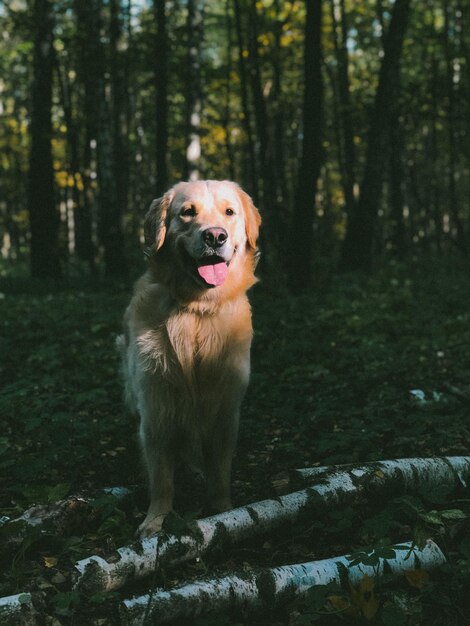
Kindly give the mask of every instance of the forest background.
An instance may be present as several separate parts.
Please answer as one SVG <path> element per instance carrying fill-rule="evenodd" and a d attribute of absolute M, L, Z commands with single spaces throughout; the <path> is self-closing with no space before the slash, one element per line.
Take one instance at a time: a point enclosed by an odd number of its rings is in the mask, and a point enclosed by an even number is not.
<path fill-rule="evenodd" d="M 467 454 L 470 448 L 468 421 L 470 358 L 469 228 L 470 30 L 463 0 L 306 0 L 148 1 L 138 0 L 10 0 L 0 2 L 0 354 L 0 512 L 12 518 L 33 503 L 49 503 L 84 489 L 144 483 L 135 436 L 136 427 L 122 406 L 118 359 L 112 346 L 133 281 L 144 268 L 141 223 L 150 201 L 182 178 L 236 179 L 253 197 L 263 216 L 259 283 L 252 292 L 255 331 L 252 382 L 245 402 L 233 483 L 235 505 L 275 495 L 290 468 L 401 457 Z M 445 548 L 450 564 L 431 579 L 376 587 L 373 608 L 351 595 L 335 606 L 322 594 L 314 594 L 303 604 L 257 618 L 256 623 L 337 623 L 369 616 L 383 624 L 466 624 L 469 609 L 470 553 L 468 498 L 450 501 L 441 494 L 424 493 L 412 498 L 385 500 L 359 511 L 350 508 L 313 521 L 309 526 L 204 564 L 208 571 L 229 561 L 232 566 L 273 565 L 341 554 L 362 547 L 433 535 Z M 87 622 L 95 612 L 103 623 L 115 623 L 114 596 L 87 597 L 69 590 L 72 561 L 100 550 L 104 553 L 131 540 L 147 503 L 144 492 L 130 510 L 97 498 L 92 518 L 68 535 L 27 533 L 21 545 L 8 543 L 9 526 L 2 526 L 0 596 L 25 590 L 46 589 L 48 620 Z M 191 479 L 177 507 L 181 515 L 197 509 Z M 191 567 L 167 572 L 160 584 L 170 584 L 194 573 Z M 215 616 L 213 624 L 233 623 L 228 616 Z"/>
<path fill-rule="evenodd" d="M 402 256 L 424 250 L 468 253 L 469 140 L 469 36 L 461 0 L 414 2 L 408 0 L 349 3 L 345 0 L 301 2 L 139 2 L 22 1 L 2 2 L 0 171 L 2 255 L 13 263 L 30 255 L 33 276 L 57 276 L 77 266 L 121 275 L 141 241 L 141 216 L 151 201 L 176 181 L 192 177 L 236 180 L 252 195 L 264 216 L 263 252 L 266 264 L 287 275 L 293 288 L 309 285 L 312 257 L 325 256 L 346 270 L 370 266 L 374 255 Z"/>

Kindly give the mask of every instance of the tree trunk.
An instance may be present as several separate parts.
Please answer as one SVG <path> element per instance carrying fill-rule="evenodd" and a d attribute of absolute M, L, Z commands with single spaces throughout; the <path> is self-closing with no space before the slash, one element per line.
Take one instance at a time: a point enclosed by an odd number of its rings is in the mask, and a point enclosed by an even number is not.
<path fill-rule="evenodd" d="M 248 80 L 245 53 L 244 35 L 243 28 L 240 4 L 240 0 L 234 0 L 235 29 L 236 28 L 239 65 L 240 83 L 242 107 L 242 121 L 248 146 L 248 158 L 243 160 L 245 167 L 244 178 L 248 184 L 248 189 L 250 194 L 253 198 L 255 204 L 259 204 L 258 177 L 256 163 L 254 142 L 251 119 L 251 114 L 248 95 Z"/>
<path fill-rule="evenodd" d="M 354 141 L 352 120 L 351 115 L 352 111 L 350 99 L 350 90 L 348 68 L 349 63 L 347 46 L 348 26 L 344 0 L 331 0 L 331 9 L 334 43 L 337 66 L 337 75 L 339 108 L 340 152 L 342 156 L 342 182 L 344 193 L 346 213 L 352 215 L 355 204 L 354 192 L 356 159 Z"/>
<path fill-rule="evenodd" d="M 168 177 L 167 155 L 168 147 L 168 42 L 165 5 L 165 0 L 154 0 L 154 10 L 157 29 L 155 41 L 155 72 L 154 76 L 156 93 L 155 109 L 156 115 L 155 119 L 156 123 L 156 196 L 159 197 L 167 190 L 169 182 Z"/>
<path fill-rule="evenodd" d="M 287 222 L 284 208 L 287 197 L 288 197 L 285 166 L 286 159 L 285 138 L 285 115 L 282 97 L 282 80 L 283 76 L 282 55 L 282 47 L 281 40 L 285 21 L 280 19 L 281 5 L 280 0 L 274 0 L 274 8 L 277 14 L 273 32 L 274 38 L 274 47 L 272 57 L 273 83 L 272 92 L 272 145 L 270 150 L 272 165 L 272 184 L 273 188 L 272 199 L 272 210 L 275 214 L 274 222 L 278 231 L 276 235 L 279 250 L 284 246 L 284 234 L 286 230 Z"/>
<path fill-rule="evenodd" d="M 203 16 L 204 4 L 203 0 L 188 0 L 188 16 L 187 21 L 188 43 L 188 52 L 189 56 L 188 65 L 189 74 L 188 79 L 187 116 L 187 126 L 188 130 L 186 156 L 186 176 L 188 180 L 198 180 L 200 176 L 201 160 L 201 142 L 200 131 L 202 107 L 201 64 L 201 49 L 203 34 Z"/>
<path fill-rule="evenodd" d="M 375 228 L 382 189 L 384 162 L 387 147 L 386 143 L 391 117 L 392 101 L 395 96 L 392 86 L 399 84 L 399 65 L 409 14 L 410 0 L 395 0 L 389 27 L 385 38 L 384 53 L 380 70 L 379 79 L 370 125 L 366 159 L 359 200 L 348 222 L 346 236 L 343 243 L 340 270 L 363 270 L 371 267 Z"/>
<path fill-rule="evenodd" d="M 389 182 L 389 192 L 392 222 L 392 233 L 391 237 L 392 249 L 397 258 L 402 259 L 404 258 L 406 247 L 405 240 L 406 232 L 403 212 L 405 203 L 404 190 L 403 146 L 402 131 L 400 124 L 400 119 L 397 108 L 392 114 L 390 127 L 389 162 L 389 169 L 390 173 Z"/>
<path fill-rule="evenodd" d="M 31 139 L 28 196 L 31 236 L 31 270 L 33 277 L 44 278 L 57 278 L 61 272 L 58 234 L 59 228 L 59 218 L 55 203 L 54 186 L 54 178 L 51 141 L 52 137 L 52 124 L 51 117 L 54 52 L 53 45 L 53 17 L 52 6 L 49 0 L 35 0 L 33 17 L 34 33 L 33 74 L 30 133 Z"/>
<path fill-rule="evenodd" d="M 83 99 L 81 103 L 83 111 L 84 125 L 83 137 L 80 155 L 81 175 L 83 186 L 83 201 L 79 229 L 77 233 L 77 252 L 87 260 L 92 272 L 95 265 L 95 251 L 96 237 L 94 237 L 94 229 L 97 218 L 94 214 L 95 194 L 93 190 L 92 169 L 93 169 L 91 144 L 96 140 L 97 118 L 97 107 L 95 90 L 96 80 L 95 76 L 97 68 L 94 60 L 96 52 L 93 43 L 99 35 L 94 31 L 98 28 L 92 4 L 87 6 L 80 0 L 74 0 L 73 8 L 76 16 L 77 28 L 77 46 L 78 50 L 77 71 L 78 77 L 83 89 Z"/>
<path fill-rule="evenodd" d="M 258 48 L 258 17 L 257 13 L 256 2 L 251 2 L 249 10 L 249 32 L 248 36 L 250 85 L 251 85 L 252 99 L 254 112 L 257 142 L 257 159 L 261 176 L 260 195 L 258 202 L 262 208 L 269 204 L 267 197 L 269 189 L 267 155 L 268 151 L 268 128 L 266 106 L 263 91 L 261 72 Z M 265 221 L 269 223 L 269 216 Z"/>
<path fill-rule="evenodd" d="M 291 221 L 288 256 L 288 276 L 290 288 L 297 292 L 309 287 L 311 279 L 313 248 L 313 227 L 316 190 L 322 162 L 322 130 L 323 124 L 322 115 L 323 93 L 322 68 L 322 0 L 311 0 L 306 3 L 306 17 L 304 53 L 304 93 L 303 116 L 303 138 L 295 205 Z"/>
<path fill-rule="evenodd" d="M 81 44 L 82 56 L 81 63 L 82 79 L 84 83 L 88 134 L 88 142 L 96 141 L 96 158 L 98 189 L 98 238 L 103 251 L 104 266 L 106 275 L 120 275 L 125 272 L 124 241 L 121 222 L 122 218 L 120 211 L 121 207 L 118 197 L 118 193 L 113 135 L 113 123 L 111 107 L 107 97 L 105 80 L 106 68 L 106 55 L 101 40 L 101 0 L 90 0 L 86 3 L 76 0 L 74 5 L 79 30 L 82 34 Z M 116 55 L 116 50 L 110 49 L 111 56 Z"/>
<path fill-rule="evenodd" d="M 81 193 L 80 188 L 83 182 L 83 175 L 80 163 L 79 135 L 72 107 L 72 96 L 68 77 L 69 69 L 67 65 L 64 67 L 57 63 L 57 72 L 59 83 L 65 122 L 67 129 L 67 137 L 69 157 L 69 170 L 73 179 L 72 197 L 73 207 L 73 233 L 69 233 L 69 237 L 72 236 L 71 246 L 79 259 L 87 263 L 92 270 L 94 263 L 94 252 L 92 240 L 92 232 L 91 217 L 88 210 L 88 205 L 83 202 L 85 194 Z"/>
<path fill-rule="evenodd" d="M 224 130 L 225 144 L 229 175 L 230 180 L 235 180 L 235 164 L 234 153 L 231 142 L 231 107 L 232 93 L 231 89 L 232 77 L 232 64 L 233 32 L 232 17 L 230 11 L 231 0 L 227 0 L 225 9 L 226 17 L 227 44 L 226 49 L 226 64 L 225 93 L 225 98 L 222 122 Z"/>
<path fill-rule="evenodd" d="M 223 612 L 238 610 L 271 609 L 305 594 L 313 588 L 334 583 L 350 593 L 351 586 L 358 585 L 366 578 L 375 579 L 385 574 L 398 576 L 417 569 L 428 570 L 446 564 L 446 558 L 438 545 L 429 539 L 422 550 L 410 542 L 390 547 L 390 558 L 379 557 L 376 565 L 353 564 L 347 555 L 315 561 L 237 573 L 211 579 L 196 580 L 191 583 L 169 590 L 160 590 L 122 602 L 120 608 L 122 623 L 128 625 L 140 625 L 147 622 L 159 624 L 174 620 L 195 619 L 210 611 Z"/>
<path fill-rule="evenodd" d="M 98 55 L 95 62 L 98 66 L 96 77 L 96 90 L 95 94 L 98 109 L 97 114 L 98 123 L 96 131 L 97 173 L 99 196 L 98 234 L 100 243 L 103 249 L 104 268 L 106 275 L 121 275 L 125 270 L 125 266 L 120 208 L 117 183 L 115 179 L 115 148 L 113 140 L 113 123 L 111 106 L 107 97 L 105 77 L 106 73 L 105 58 L 105 52 L 100 39 L 101 13 L 101 1 L 91 0 L 90 4 L 95 4 L 95 15 L 98 22 L 95 34 L 98 38 L 93 44 Z M 116 49 L 110 49 L 111 58 L 115 55 Z"/>
<path fill-rule="evenodd" d="M 444 2 L 443 10 L 444 14 L 444 48 L 447 70 L 446 74 L 447 96 L 447 124 L 449 153 L 447 169 L 448 175 L 448 186 L 449 212 L 452 217 L 456 231 L 456 243 L 461 253 L 467 257 L 469 252 L 466 235 L 459 208 L 459 201 L 456 184 L 456 164 L 457 156 L 456 133 L 456 86 L 454 83 L 454 55 L 451 46 L 452 46 L 450 38 L 453 26 L 450 20 L 450 12 L 452 9 L 448 2 Z"/>
<path fill-rule="evenodd" d="M 431 195 L 429 208 L 431 213 L 430 218 L 434 226 L 434 235 L 436 247 L 438 252 L 442 251 L 443 229 L 443 215 L 441 209 L 441 182 L 439 178 L 440 171 L 439 162 L 438 131 L 439 121 L 439 91 L 438 68 L 438 61 L 434 52 L 431 61 L 431 80 L 432 84 L 431 89 L 432 104 L 431 111 L 432 116 L 430 138 L 430 160 L 432 176 L 430 181 L 426 181 L 426 185 L 429 189 Z"/>
<path fill-rule="evenodd" d="M 120 46 L 123 35 L 124 16 L 120 0 L 110 0 L 110 47 L 111 59 L 110 68 L 111 94 L 113 161 L 116 192 L 116 205 L 115 210 L 116 218 L 120 223 L 127 212 L 128 206 L 129 178 L 128 130 L 127 122 L 128 96 L 127 76 L 124 71 L 126 64 L 124 55 L 128 55 L 128 51 L 120 52 Z M 124 237 L 122 237 L 122 245 L 124 245 Z"/>

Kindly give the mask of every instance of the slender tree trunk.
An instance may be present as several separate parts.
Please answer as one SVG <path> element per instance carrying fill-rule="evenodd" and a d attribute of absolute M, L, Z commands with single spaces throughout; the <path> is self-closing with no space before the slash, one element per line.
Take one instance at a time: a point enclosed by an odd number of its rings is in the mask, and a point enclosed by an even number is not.
<path fill-rule="evenodd" d="M 234 154 L 231 142 L 231 105 L 232 93 L 231 88 L 232 76 L 232 70 L 233 28 L 231 12 L 230 13 L 231 0 L 227 0 L 225 9 L 226 13 L 226 30 L 227 34 L 226 61 L 225 97 L 222 123 L 224 130 L 226 154 L 228 162 L 228 170 L 230 180 L 235 180 L 235 163 Z"/>
<path fill-rule="evenodd" d="M 83 203 L 80 229 L 83 233 L 84 249 L 83 254 L 87 258 L 91 271 L 94 271 L 96 237 L 95 233 L 96 219 L 94 214 L 95 196 L 93 184 L 92 142 L 96 141 L 97 125 L 98 121 L 96 95 L 95 90 L 97 66 L 94 60 L 97 52 L 93 43 L 99 36 L 98 25 L 95 15 L 95 10 L 92 4 L 85 5 L 81 0 L 74 0 L 73 7 L 77 22 L 77 45 L 79 53 L 77 67 L 78 78 L 83 88 L 83 103 L 82 101 L 84 124 L 83 143 L 81 149 L 80 159 L 81 165 L 81 175 L 83 186 Z"/>
<path fill-rule="evenodd" d="M 275 192 L 275 203 L 277 212 L 282 209 L 285 199 L 287 186 L 286 183 L 285 160 L 285 128 L 284 111 L 282 99 L 282 49 L 281 40 L 284 21 L 280 19 L 280 0 L 274 0 L 274 6 L 277 18 L 274 29 L 274 46 L 272 59 L 273 75 L 272 100 L 273 112 L 272 116 L 273 124 L 272 161 L 273 180 Z M 280 215 L 277 221 L 283 219 Z"/>
<path fill-rule="evenodd" d="M 242 108 L 242 120 L 247 142 L 248 154 L 248 158 L 243 160 L 245 167 L 245 180 L 249 181 L 249 191 L 256 205 L 259 201 L 258 182 L 258 174 L 256 164 L 255 151 L 248 92 L 248 80 L 245 53 L 244 36 L 240 4 L 240 0 L 234 0 L 234 7 L 235 23 L 237 38 L 239 66 L 240 81 Z"/>
<path fill-rule="evenodd" d="M 272 61 L 272 71 L 273 81 L 268 102 L 270 106 L 269 127 L 269 140 L 267 148 L 266 183 L 268 194 L 266 198 L 265 205 L 269 206 L 272 228 L 268 236 L 277 262 L 286 257 L 287 244 L 285 234 L 289 225 L 289 219 L 284 207 L 288 201 L 288 186 L 286 178 L 286 162 L 287 158 L 285 126 L 285 113 L 282 92 L 283 70 L 283 48 L 281 44 L 283 29 L 286 19 L 281 19 L 281 0 L 274 0 L 273 6 L 276 16 L 273 28 L 274 43 L 271 57 Z"/>
<path fill-rule="evenodd" d="M 438 99 L 439 95 L 438 62 L 434 53 L 431 60 L 431 79 L 432 83 L 431 88 L 432 105 L 431 110 L 432 117 L 430 139 L 430 156 L 432 176 L 430 181 L 426 181 L 426 186 L 430 192 L 430 202 L 431 220 L 434 227 L 434 235 L 437 251 L 441 253 L 443 234 L 443 217 L 441 209 L 441 183 L 439 180 L 439 155 L 438 140 L 439 110 Z"/>
<path fill-rule="evenodd" d="M 354 192 L 356 159 L 351 115 L 352 111 L 350 99 L 350 90 L 348 68 L 349 63 L 347 46 L 348 26 L 344 0 L 331 0 L 331 10 L 335 53 L 337 64 L 337 76 L 339 105 L 340 151 L 342 155 L 342 183 L 344 192 L 346 211 L 348 215 L 352 214 L 355 204 Z"/>
<path fill-rule="evenodd" d="M 52 6 L 49 0 L 35 0 L 33 11 L 34 37 L 33 71 L 31 123 L 30 128 L 31 142 L 28 193 L 28 199 L 31 234 L 31 272 L 34 277 L 43 278 L 55 278 L 61 274 L 58 234 L 59 226 L 59 218 L 55 203 L 54 188 L 54 178 L 51 141 L 52 137 L 52 127 L 51 114 L 54 53 L 53 44 L 53 17 Z"/>
<path fill-rule="evenodd" d="M 124 242 L 118 193 L 113 136 L 113 124 L 112 111 L 107 97 L 105 80 L 106 68 L 106 57 L 104 48 L 101 42 L 101 0 L 88 0 L 86 3 L 76 0 L 74 6 L 76 11 L 79 30 L 82 34 L 82 62 L 81 66 L 85 88 L 86 110 L 89 142 L 96 140 L 96 156 L 98 191 L 98 238 L 103 250 L 104 268 L 107 275 L 119 275 L 125 272 Z M 111 50 L 111 55 L 115 54 L 115 50 Z"/>
<path fill-rule="evenodd" d="M 249 15 L 249 64 L 250 80 L 254 112 L 257 141 L 257 159 L 261 176 L 260 196 L 259 203 L 264 207 L 269 185 L 267 167 L 268 137 L 268 129 L 266 105 L 264 97 L 258 48 L 258 18 L 256 6 L 256 1 L 250 4 Z"/>
<path fill-rule="evenodd" d="M 452 9 L 448 2 L 444 2 L 443 8 L 444 14 L 444 48 L 447 70 L 447 123 L 449 154 L 447 167 L 448 175 L 448 189 L 449 211 L 452 216 L 456 231 L 456 243 L 461 253 L 467 257 L 469 252 L 466 235 L 459 208 L 459 201 L 456 184 L 456 163 L 457 157 L 456 134 L 456 86 L 454 83 L 454 55 L 451 47 L 450 32 L 452 27 L 450 19 L 450 12 Z"/>
<path fill-rule="evenodd" d="M 154 10 L 157 29 L 155 41 L 155 79 L 156 99 L 155 103 L 156 119 L 156 193 L 157 197 L 161 196 L 167 189 L 169 184 L 168 177 L 167 155 L 168 147 L 168 42 L 166 18 L 165 4 L 165 0 L 154 0 Z"/>
<path fill-rule="evenodd" d="M 401 260 L 405 254 L 405 240 L 406 232 L 403 212 L 405 200 L 404 193 L 404 175 L 403 158 L 404 144 L 402 134 L 400 115 L 400 95 L 401 91 L 398 71 L 394 77 L 396 84 L 392 86 L 394 96 L 391 102 L 391 108 L 389 128 L 389 143 L 388 147 L 389 159 L 389 196 L 392 224 L 391 243 L 393 253 Z M 385 43 L 385 27 L 382 2 L 377 0 L 377 12 L 381 26 L 383 43 Z"/>
<path fill-rule="evenodd" d="M 254 113 L 257 142 L 256 143 L 257 169 L 259 173 L 258 193 L 259 191 L 258 203 L 263 214 L 264 225 L 261 235 L 261 246 L 266 252 L 261 258 L 260 272 L 265 272 L 267 267 L 277 266 L 281 246 L 279 241 L 281 230 L 279 218 L 279 213 L 276 209 L 276 202 L 274 164 L 270 148 L 269 121 L 265 97 L 263 90 L 262 70 L 261 65 L 258 40 L 259 34 L 258 15 L 256 2 L 252 2 L 249 6 L 249 59 L 250 81 Z M 269 241 L 269 246 L 263 247 L 263 241 Z"/>
<path fill-rule="evenodd" d="M 123 34 L 124 17 L 120 0 L 110 0 L 110 48 L 111 56 L 110 63 L 112 126 L 113 160 L 116 191 L 116 199 L 117 205 L 115 209 L 117 219 L 121 222 L 128 209 L 129 173 L 128 138 L 127 114 L 128 104 L 128 92 L 127 77 L 125 73 L 127 51 L 120 51 Z"/>
<path fill-rule="evenodd" d="M 343 244 L 340 270 L 360 270 L 367 269 L 371 266 L 374 236 L 383 180 L 384 155 L 386 154 L 386 143 L 392 111 L 391 102 L 395 96 L 391 85 L 397 85 L 399 80 L 399 65 L 409 14 L 410 0 L 395 0 L 389 27 L 385 39 L 383 60 L 381 65 L 378 85 L 370 125 L 365 168 L 361 188 L 360 197 L 349 220 L 345 239 Z"/>
<path fill-rule="evenodd" d="M 404 258 L 406 247 L 405 242 L 406 232 L 403 212 L 405 203 L 404 190 L 403 146 L 402 132 L 398 110 L 395 110 L 392 115 L 390 129 L 389 160 L 390 175 L 389 182 L 389 189 L 392 224 L 392 234 L 391 239 L 393 252 L 400 259 Z"/>
<path fill-rule="evenodd" d="M 200 177 L 201 159 L 201 142 L 200 131 L 202 107 L 201 64 L 201 49 L 203 33 L 203 16 L 204 4 L 203 0 L 188 0 L 188 17 L 187 22 L 189 57 L 188 70 L 189 68 L 187 108 L 187 123 L 188 131 L 186 155 L 186 168 L 188 180 L 196 180 Z"/>
<path fill-rule="evenodd" d="M 78 129 L 74 116 L 71 90 L 68 78 L 69 69 L 67 65 L 57 63 L 57 72 L 59 83 L 65 122 L 67 129 L 67 137 L 69 156 L 69 169 L 73 179 L 72 197 L 73 207 L 73 247 L 79 259 L 86 262 L 92 270 L 94 262 L 94 252 L 92 240 L 91 221 L 89 213 L 83 203 L 84 196 L 81 192 L 82 184 L 82 176 L 80 164 L 80 155 Z"/>
<path fill-rule="evenodd" d="M 309 287 L 311 279 L 313 248 L 313 230 L 315 199 L 322 158 L 322 148 L 321 144 L 323 123 L 322 116 L 323 91 L 322 68 L 322 46 L 321 42 L 322 24 L 322 0 L 309 0 L 306 4 L 305 48 L 303 123 L 303 139 L 295 206 L 293 210 L 288 253 L 288 276 L 290 288 L 295 292 Z"/>
<path fill-rule="evenodd" d="M 119 212 L 120 204 L 117 198 L 117 186 L 115 178 L 114 152 L 112 132 L 110 121 L 110 108 L 106 98 L 104 80 L 104 75 L 98 86 L 97 97 L 100 101 L 99 112 L 99 127 L 97 135 L 97 174 L 99 189 L 99 207 L 98 234 L 103 250 L 104 269 L 106 275 L 119 275 L 127 271 L 124 257 L 124 242 L 121 221 L 122 216 Z"/>

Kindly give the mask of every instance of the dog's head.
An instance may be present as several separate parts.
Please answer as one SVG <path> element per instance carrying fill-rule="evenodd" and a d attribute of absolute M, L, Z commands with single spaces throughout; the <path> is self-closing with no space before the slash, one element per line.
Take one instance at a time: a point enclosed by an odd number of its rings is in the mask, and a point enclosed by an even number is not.
<path fill-rule="evenodd" d="M 256 244 L 261 218 L 251 199 L 237 184 L 227 181 L 207 181 L 184 182 L 176 185 L 161 198 L 153 201 L 145 219 L 144 230 L 146 243 L 149 247 L 151 256 L 157 261 L 159 257 L 167 265 L 172 264 L 171 273 L 182 273 L 192 281 L 193 287 L 205 290 L 222 286 L 237 272 L 246 271 L 246 257 L 253 259 L 256 251 Z"/>

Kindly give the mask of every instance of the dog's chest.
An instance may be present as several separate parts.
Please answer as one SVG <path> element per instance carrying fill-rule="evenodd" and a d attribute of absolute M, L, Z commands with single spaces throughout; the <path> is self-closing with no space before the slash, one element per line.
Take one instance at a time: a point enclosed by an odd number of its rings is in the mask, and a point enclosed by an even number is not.
<path fill-rule="evenodd" d="M 221 319 L 214 316 L 197 316 L 193 314 L 180 313 L 169 319 L 166 325 L 166 333 L 172 350 L 179 364 L 184 372 L 192 371 L 221 360 L 224 355 L 227 343 L 230 338 L 230 327 L 226 326 L 222 329 Z"/>

